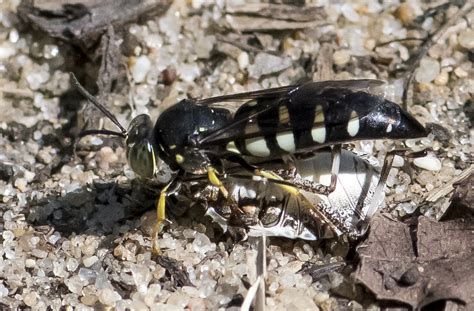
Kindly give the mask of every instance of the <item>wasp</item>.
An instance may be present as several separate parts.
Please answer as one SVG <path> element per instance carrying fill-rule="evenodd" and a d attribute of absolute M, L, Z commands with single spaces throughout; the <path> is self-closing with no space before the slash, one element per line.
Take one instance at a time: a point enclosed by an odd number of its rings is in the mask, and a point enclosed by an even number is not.
<path fill-rule="evenodd" d="M 119 128 L 120 132 L 97 130 L 83 133 L 116 135 L 125 138 L 128 162 L 135 173 L 144 178 L 152 178 L 159 173 L 159 159 L 163 161 L 176 173 L 173 179 L 162 189 L 157 204 L 158 219 L 155 232 L 159 232 L 165 217 L 166 198 L 169 191 L 186 175 L 207 175 L 209 181 L 221 191 L 225 197 L 231 197 L 220 179 L 228 176 L 219 171 L 223 161 L 235 162 L 264 178 L 278 180 L 278 176 L 260 169 L 251 163 L 255 161 L 265 162 L 288 156 L 295 157 L 307 155 L 325 147 L 333 146 L 330 185 L 325 185 L 304 181 L 293 180 L 292 186 L 327 195 L 335 190 L 340 163 L 341 144 L 364 139 L 403 139 L 423 137 L 427 135 L 425 128 L 409 113 L 393 102 L 367 92 L 368 88 L 382 84 L 379 80 L 362 79 L 358 80 L 313 81 L 300 84 L 202 99 L 184 99 L 167 109 L 159 116 L 154 125 L 148 115 L 137 115 L 126 130 L 111 113 L 81 86 L 71 73 L 72 80 L 81 93 L 100 110 Z M 233 115 L 229 109 L 215 106 L 227 102 L 244 102 Z"/>

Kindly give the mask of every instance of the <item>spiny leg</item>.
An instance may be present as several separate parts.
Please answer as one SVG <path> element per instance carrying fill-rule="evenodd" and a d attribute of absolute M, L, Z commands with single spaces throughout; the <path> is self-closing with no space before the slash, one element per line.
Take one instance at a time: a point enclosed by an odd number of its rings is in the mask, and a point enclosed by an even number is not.
<path fill-rule="evenodd" d="M 384 188 L 389 175 L 390 170 L 391 170 L 394 158 L 397 155 L 404 156 L 408 158 L 413 158 L 422 157 L 426 155 L 428 151 L 426 149 L 421 151 L 415 152 L 409 152 L 405 149 L 397 149 L 390 151 L 386 154 L 381 171 L 379 180 L 375 189 L 369 208 L 366 213 L 367 221 L 374 215 L 378 208 L 383 198 Z"/>
<path fill-rule="evenodd" d="M 208 172 L 208 178 L 212 185 L 218 188 L 219 190 L 222 194 L 225 199 L 229 202 L 229 206 L 234 214 L 236 214 L 232 216 L 243 215 L 244 213 L 239 207 L 233 196 L 230 195 L 229 192 L 224 185 L 218 176 L 219 175 L 217 171 L 212 165 L 207 168 Z M 228 176 L 225 174 L 220 175 L 225 179 Z"/>
<path fill-rule="evenodd" d="M 282 170 L 278 171 L 279 175 L 286 179 L 291 179 L 293 186 L 301 190 L 302 190 L 317 194 L 328 195 L 334 191 L 336 187 L 340 167 L 341 149 L 341 145 L 339 144 L 333 146 L 331 154 L 331 161 L 332 165 L 331 170 L 331 180 L 329 186 L 309 180 L 307 180 L 298 175 L 296 169 L 292 168 L 286 170 Z"/>

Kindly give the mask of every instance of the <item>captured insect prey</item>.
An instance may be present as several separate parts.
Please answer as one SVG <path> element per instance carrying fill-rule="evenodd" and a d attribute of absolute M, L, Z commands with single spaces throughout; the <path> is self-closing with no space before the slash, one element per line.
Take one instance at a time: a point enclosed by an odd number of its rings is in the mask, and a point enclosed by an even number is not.
<path fill-rule="evenodd" d="M 302 191 L 296 193 L 274 182 L 264 182 L 252 179 L 252 175 L 241 167 L 236 169 L 237 173 L 223 180 L 223 184 L 237 204 L 238 211 L 232 211 L 228 201 L 215 186 L 209 184 L 203 179 L 183 183 L 180 191 L 171 195 L 169 206 L 188 204 L 191 198 L 193 206 L 197 204 L 205 207 L 207 214 L 225 230 L 229 226 L 247 228 L 249 236 L 274 236 L 294 239 L 317 240 L 347 234 L 355 239 L 365 233 L 372 215 L 383 205 L 384 188 L 376 185 L 386 183 L 380 177 L 381 170 L 376 159 L 368 155 L 357 154 L 347 150 L 341 150 L 341 164 L 336 188 L 331 194 L 325 195 Z M 331 151 L 323 150 L 315 153 L 312 157 L 294 161 L 300 179 L 325 182 L 331 178 Z M 392 162 L 387 162 L 385 166 L 390 167 Z"/>
<path fill-rule="evenodd" d="M 153 178 L 161 174 L 160 161 L 168 165 L 175 174 L 162 190 L 157 205 L 158 222 L 154 231 L 158 232 L 165 217 L 167 191 L 176 188 L 180 181 L 188 175 L 205 176 L 222 194 L 236 205 L 223 179 L 233 176 L 227 169 L 227 162 L 237 163 L 243 168 L 267 180 L 282 179 L 278 174 L 266 172 L 264 164 L 285 157 L 302 158 L 328 146 L 334 146 L 331 155 L 331 175 L 329 184 L 322 184 L 318 181 L 292 177 L 288 186 L 298 189 L 320 194 L 328 195 L 336 189 L 341 160 L 341 144 L 364 139 L 403 139 L 423 137 L 427 135 L 425 128 L 412 116 L 396 104 L 382 97 L 368 93 L 368 88 L 380 85 L 382 81 L 369 79 L 311 82 L 257 91 L 221 96 L 199 100 L 184 99 L 161 113 L 154 125 L 148 115 L 140 115 L 134 118 L 127 131 L 107 109 L 85 90 L 71 73 L 72 80 L 82 94 L 108 117 L 119 128 L 121 132 L 94 130 L 86 131 L 81 135 L 96 134 L 116 135 L 125 138 L 128 161 L 135 173 L 143 178 Z M 242 102 L 234 114 L 227 108 L 217 107 L 225 104 L 231 106 L 231 102 Z"/>

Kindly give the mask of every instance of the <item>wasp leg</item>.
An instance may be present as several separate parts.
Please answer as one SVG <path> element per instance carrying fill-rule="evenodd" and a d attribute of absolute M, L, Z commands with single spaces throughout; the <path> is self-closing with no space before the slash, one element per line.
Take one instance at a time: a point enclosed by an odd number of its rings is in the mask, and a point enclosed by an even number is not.
<path fill-rule="evenodd" d="M 278 175 L 286 179 L 291 179 L 293 186 L 301 190 L 307 191 L 313 193 L 325 195 L 328 195 L 334 191 L 336 187 L 337 183 L 337 179 L 339 172 L 340 167 L 341 145 L 339 144 L 332 147 L 332 157 L 331 161 L 332 165 L 331 170 L 331 180 L 329 186 L 319 183 L 304 179 L 298 175 L 296 169 L 292 168 L 282 171 L 278 171 Z"/>
<path fill-rule="evenodd" d="M 158 234 L 162 231 L 163 223 L 166 219 L 166 199 L 170 192 L 169 191 L 170 187 L 174 184 L 175 180 L 170 181 L 161 191 L 158 199 L 156 205 L 157 216 L 157 220 L 155 225 L 153 229 L 152 240 L 152 251 L 156 254 L 160 253 L 160 249 L 158 243 Z"/>
<path fill-rule="evenodd" d="M 229 197 L 229 193 L 227 189 L 225 187 L 222 182 L 217 175 L 218 175 L 218 173 L 214 167 L 210 166 L 207 168 L 208 172 L 208 177 L 211 184 L 217 187 L 221 192 L 226 199 L 230 198 Z"/>
<path fill-rule="evenodd" d="M 219 179 L 218 174 L 218 173 L 214 167 L 210 166 L 208 168 L 208 178 L 212 185 L 218 188 L 220 192 L 227 201 L 232 212 L 232 214 L 231 212 L 232 217 L 237 217 L 241 216 L 245 214 L 240 208 L 238 204 L 233 196 L 229 194 L 229 192 L 225 187 L 221 180 Z M 226 174 L 222 174 L 222 178 L 225 179 L 229 176 Z M 229 222 L 233 222 L 230 219 Z"/>
<path fill-rule="evenodd" d="M 415 152 L 409 152 L 405 149 L 397 149 L 390 151 L 386 154 L 381 171 L 379 180 L 374 192 L 369 208 L 366 214 L 367 220 L 371 218 L 374 215 L 383 199 L 383 194 L 386 182 L 388 178 L 390 170 L 391 170 L 394 158 L 397 155 L 404 156 L 408 158 L 413 158 L 422 157 L 427 154 L 427 149 L 421 151 Z"/>
<path fill-rule="evenodd" d="M 280 175 L 274 172 L 265 170 L 257 169 L 259 170 L 255 170 L 255 176 L 252 177 L 253 180 L 265 182 L 273 182 L 283 189 L 293 194 L 294 195 L 298 195 L 299 193 L 298 186 L 296 185 L 292 182 L 285 181 Z"/>

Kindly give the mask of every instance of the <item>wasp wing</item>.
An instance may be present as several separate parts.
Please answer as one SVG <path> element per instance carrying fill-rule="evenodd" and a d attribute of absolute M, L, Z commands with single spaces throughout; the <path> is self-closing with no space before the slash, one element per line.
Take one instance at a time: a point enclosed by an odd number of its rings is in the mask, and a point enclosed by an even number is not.
<path fill-rule="evenodd" d="M 292 85 L 261 90 L 252 91 L 226 95 L 217 96 L 198 100 L 196 100 L 196 104 L 201 105 L 212 105 L 220 102 L 239 101 L 243 101 L 257 99 L 265 99 L 276 98 L 284 96 L 302 85 L 310 85 L 315 90 L 319 90 L 321 91 L 328 88 L 346 88 L 354 90 L 366 89 L 382 85 L 386 82 L 381 80 L 371 79 L 354 79 L 352 80 L 337 80 L 315 81 Z"/>
<path fill-rule="evenodd" d="M 198 143 L 202 145 L 219 144 L 236 140 L 237 139 L 244 139 L 253 138 L 265 135 L 267 133 L 279 133 L 287 131 L 312 128 L 325 127 L 323 111 L 315 111 L 313 119 L 291 124 L 290 119 L 290 113 L 288 110 L 281 112 L 278 111 L 279 107 L 285 106 L 290 96 L 303 97 L 303 100 L 295 99 L 294 102 L 296 107 L 299 102 L 308 102 L 308 98 L 315 98 L 319 96 L 318 101 L 323 106 L 328 104 L 324 96 L 320 96 L 323 92 L 329 89 L 346 90 L 361 90 L 381 85 L 385 82 L 380 80 L 364 79 L 358 80 L 333 80 L 314 82 L 309 82 L 298 85 L 258 91 L 236 94 L 220 96 L 199 101 L 198 103 L 212 104 L 217 102 L 226 101 L 246 100 L 255 101 L 254 103 L 248 102 L 241 106 L 233 122 L 228 125 L 213 132 L 207 134 L 199 139 Z M 308 105 L 301 105 L 299 113 L 302 117 L 314 113 L 310 110 L 316 107 L 312 103 Z M 258 123 L 257 119 L 268 120 L 269 124 Z M 275 121 L 275 113 L 279 113 L 276 126 L 273 121 Z M 266 118 L 261 118 L 266 114 L 270 115 Z M 241 130 L 244 125 L 246 130 Z M 308 113 L 304 113 L 307 107 Z"/>

